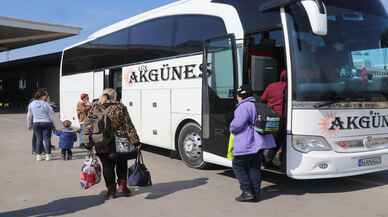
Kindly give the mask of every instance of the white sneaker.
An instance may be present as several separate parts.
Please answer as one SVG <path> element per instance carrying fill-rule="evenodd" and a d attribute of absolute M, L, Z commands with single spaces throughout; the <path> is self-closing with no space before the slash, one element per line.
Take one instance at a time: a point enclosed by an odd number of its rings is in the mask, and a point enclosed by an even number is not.
<path fill-rule="evenodd" d="M 46 154 L 46 161 L 50 161 L 52 158 L 50 154 Z"/>
<path fill-rule="evenodd" d="M 36 161 L 42 161 L 42 156 L 39 154 L 37 154 L 36 157 Z"/>

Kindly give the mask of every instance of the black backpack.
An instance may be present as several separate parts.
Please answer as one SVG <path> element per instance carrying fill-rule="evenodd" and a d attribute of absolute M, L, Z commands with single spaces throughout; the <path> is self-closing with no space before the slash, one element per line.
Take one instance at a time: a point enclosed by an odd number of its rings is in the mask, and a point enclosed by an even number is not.
<path fill-rule="evenodd" d="M 114 141 L 115 137 L 114 131 L 112 127 L 111 119 L 107 116 L 108 108 L 104 108 L 103 106 L 99 105 L 95 105 L 92 109 L 92 113 L 88 115 L 83 127 L 84 127 L 82 138 L 83 138 L 83 141 L 87 147 L 94 147 L 92 146 L 99 147 L 106 146 L 110 144 Z"/>
<path fill-rule="evenodd" d="M 256 131 L 257 132 L 262 135 L 272 134 L 275 135 L 279 131 L 280 125 L 280 119 L 274 111 L 265 104 L 263 103 L 257 102 L 255 103 L 257 116 L 255 122 L 254 127 Z"/>

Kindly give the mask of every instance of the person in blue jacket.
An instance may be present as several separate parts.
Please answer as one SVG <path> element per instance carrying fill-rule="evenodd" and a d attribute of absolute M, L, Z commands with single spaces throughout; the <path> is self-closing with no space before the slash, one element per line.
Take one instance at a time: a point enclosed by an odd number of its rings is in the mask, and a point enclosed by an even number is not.
<path fill-rule="evenodd" d="M 274 139 L 272 135 L 261 135 L 254 130 L 255 121 L 257 117 L 256 107 L 255 105 L 256 101 L 249 86 L 243 86 L 237 90 L 237 96 L 238 104 L 234 112 L 234 118 L 230 125 L 230 132 L 235 135 L 233 155 L 234 155 L 232 165 L 234 173 L 239 182 L 242 193 L 236 200 L 240 202 L 256 202 L 260 200 L 261 169 L 261 165 L 263 158 L 263 150 L 276 147 Z"/>
<path fill-rule="evenodd" d="M 63 160 L 71 160 L 72 158 L 72 150 L 75 141 L 77 141 L 77 135 L 75 130 L 71 128 L 72 123 L 68 120 L 65 120 L 63 123 L 64 128 L 61 130 L 56 130 L 55 129 L 54 134 L 59 137 L 59 146 L 61 150 Z"/>

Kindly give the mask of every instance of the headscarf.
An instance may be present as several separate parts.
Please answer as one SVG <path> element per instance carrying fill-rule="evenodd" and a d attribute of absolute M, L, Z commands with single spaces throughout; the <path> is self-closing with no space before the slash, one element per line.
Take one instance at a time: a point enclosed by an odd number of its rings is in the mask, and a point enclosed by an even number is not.
<path fill-rule="evenodd" d="M 88 98 L 88 94 L 86 93 L 82 93 L 80 96 L 80 99 L 83 101 L 87 96 Z"/>

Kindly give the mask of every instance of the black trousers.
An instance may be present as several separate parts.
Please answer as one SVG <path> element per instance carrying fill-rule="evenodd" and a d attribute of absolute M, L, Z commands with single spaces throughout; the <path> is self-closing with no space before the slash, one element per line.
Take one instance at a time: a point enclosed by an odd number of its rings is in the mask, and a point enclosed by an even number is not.
<path fill-rule="evenodd" d="M 61 151 L 62 155 L 66 155 L 67 153 L 68 156 L 72 156 L 72 151 L 69 147 L 69 149 L 62 149 Z"/>
<path fill-rule="evenodd" d="M 263 155 L 262 151 L 258 152 L 260 153 L 240 156 L 235 156 L 233 160 L 232 165 L 234 173 L 240 184 L 241 191 L 245 192 L 249 192 L 253 193 L 260 194 L 261 180 L 261 164 L 263 159 Z"/>
<path fill-rule="evenodd" d="M 103 170 L 103 174 L 105 182 L 107 187 L 112 186 L 116 183 L 116 173 L 117 175 L 118 180 L 127 180 L 128 166 L 128 161 L 126 160 L 112 160 L 109 156 L 109 154 L 98 154 L 98 158 L 99 157 L 102 164 Z"/>

